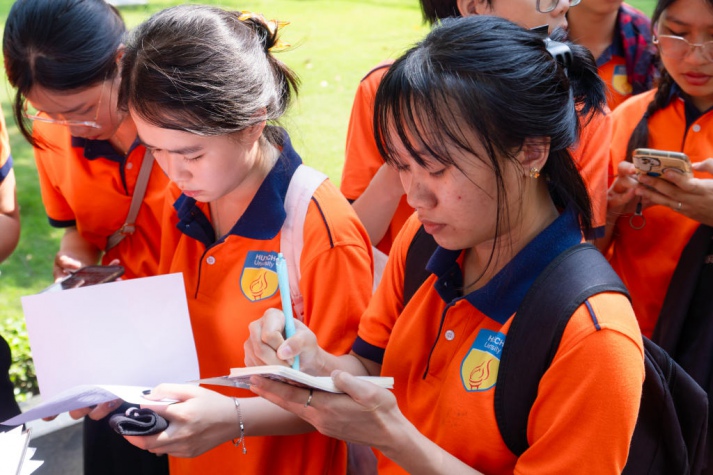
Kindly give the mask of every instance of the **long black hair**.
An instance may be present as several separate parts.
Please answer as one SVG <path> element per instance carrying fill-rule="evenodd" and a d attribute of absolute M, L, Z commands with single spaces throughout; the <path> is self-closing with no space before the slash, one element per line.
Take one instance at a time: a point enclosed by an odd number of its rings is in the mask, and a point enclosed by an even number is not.
<path fill-rule="evenodd" d="M 498 192 L 497 230 L 506 219 L 506 192 L 503 176 L 503 161 L 517 162 L 516 155 L 528 138 L 549 137 L 550 153 L 542 173 L 548 179 L 553 200 L 560 207 L 573 206 L 580 217 L 583 233 L 591 234 L 592 211 L 588 192 L 568 149 L 577 142 L 580 128 L 577 109 L 581 109 L 584 116 L 593 111 L 602 111 L 606 100 L 604 84 L 600 78 L 592 55 L 585 47 L 565 43 L 573 55 L 567 69 L 551 55 L 542 36 L 501 18 L 492 16 L 472 16 L 443 20 L 427 37 L 394 63 L 383 79 L 376 94 L 374 124 L 378 148 L 388 163 L 399 164 L 400 143 L 417 164 L 424 166 L 429 159 L 448 166 L 459 166 L 445 146 L 456 147 L 488 164 L 494 172 Z M 479 156 L 468 139 L 476 136 L 485 148 L 487 156 Z M 554 39 L 563 39 L 563 32 L 556 32 Z"/>
<path fill-rule="evenodd" d="M 64 92 L 77 91 L 94 86 L 117 72 L 116 57 L 126 31 L 124 23 L 118 11 L 103 0 L 16 0 L 11 9 L 4 27 L 3 48 L 5 68 L 10 83 L 16 90 L 13 105 L 14 118 L 23 136 L 35 146 L 39 146 L 32 137 L 30 125 L 23 115 L 25 97 L 35 85 L 51 91 Z"/>

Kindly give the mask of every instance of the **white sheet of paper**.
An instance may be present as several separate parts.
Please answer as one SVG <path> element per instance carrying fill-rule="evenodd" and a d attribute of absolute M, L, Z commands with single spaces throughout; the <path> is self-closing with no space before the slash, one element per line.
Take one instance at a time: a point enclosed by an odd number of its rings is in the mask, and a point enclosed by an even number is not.
<path fill-rule="evenodd" d="M 20 426 L 14 429 L 0 434 L 0 475 L 15 475 L 23 463 L 26 458 L 26 451 L 28 443 L 30 439 L 30 435 L 28 431 L 24 431 Z"/>
<path fill-rule="evenodd" d="M 87 385 L 73 387 L 51 398 L 19 415 L 7 420 L 3 424 L 12 426 L 74 410 L 91 406 L 116 399 L 122 399 L 129 403 L 138 405 L 168 405 L 177 401 L 171 400 L 153 401 L 143 398 L 143 391 L 151 388 L 144 386 Z"/>
<path fill-rule="evenodd" d="M 45 401 L 72 387 L 84 385 L 122 385 L 152 387 L 163 382 L 181 383 L 199 378 L 198 361 L 188 311 L 182 274 L 173 274 L 133 279 L 23 297 L 22 302 L 30 343 L 41 395 Z"/>

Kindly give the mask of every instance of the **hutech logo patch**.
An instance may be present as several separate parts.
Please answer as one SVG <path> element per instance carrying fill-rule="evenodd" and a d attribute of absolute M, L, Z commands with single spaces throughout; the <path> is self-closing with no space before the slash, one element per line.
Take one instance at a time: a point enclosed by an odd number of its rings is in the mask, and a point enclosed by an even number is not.
<path fill-rule="evenodd" d="M 276 266 L 277 252 L 249 251 L 246 258 L 240 281 L 241 289 L 246 298 L 251 301 L 259 301 L 271 297 L 276 293 L 278 286 L 278 279 L 276 271 Z"/>
<path fill-rule="evenodd" d="M 623 95 L 627 95 L 632 93 L 632 87 L 628 81 L 625 64 L 615 66 L 612 78 L 612 87 L 619 93 Z"/>
<path fill-rule="evenodd" d="M 483 391 L 490 389 L 495 385 L 497 378 L 501 354 L 505 339 L 505 334 L 484 329 L 479 332 L 469 352 L 462 362 L 461 369 L 461 379 L 465 389 L 470 392 Z"/>

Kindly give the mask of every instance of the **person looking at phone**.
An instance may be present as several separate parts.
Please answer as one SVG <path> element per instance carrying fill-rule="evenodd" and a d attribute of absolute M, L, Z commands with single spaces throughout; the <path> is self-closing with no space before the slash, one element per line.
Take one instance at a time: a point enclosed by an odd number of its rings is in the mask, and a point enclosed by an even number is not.
<path fill-rule="evenodd" d="M 283 247 L 284 222 L 298 218 L 295 209 L 286 203 L 290 190 L 308 172 L 285 130 L 276 125 L 297 92 L 297 76 L 275 56 L 281 22 L 267 20 L 261 15 L 196 5 L 180 5 L 158 13 L 136 28 L 128 38 L 122 64 L 121 104 L 127 108 L 144 143 L 173 183 L 164 220 L 160 271 L 183 273 L 201 377 L 228 375 L 231 367 L 244 366 L 243 342 L 248 338 L 250 323 L 281 302 L 275 263 L 279 252 L 298 268 L 303 311 L 294 311 L 331 352 L 346 353 L 355 336 L 359 319 L 372 293 L 372 260 L 368 235 L 349 204 L 325 176 L 303 200 L 307 206 L 302 235 L 292 238 L 304 240 L 300 256 L 294 255 L 294 247 Z M 169 420 L 168 430 L 156 436 L 129 438 L 134 443 L 158 453 L 169 453 L 171 474 L 267 474 L 298 473 L 345 474 L 347 455 L 345 443 L 316 433 L 291 435 L 289 423 L 267 422 L 260 430 L 255 423 L 248 436 L 283 434 L 244 440 L 246 453 L 227 440 L 234 438 L 240 446 L 239 418 L 254 418 L 274 407 L 249 391 L 227 388 L 221 394 L 192 386 L 180 386 L 157 395 L 180 400 L 161 413 Z"/>
<path fill-rule="evenodd" d="M 660 83 L 656 89 L 627 100 L 612 113 L 614 126 L 611 155 L 616 176 L 609 191 L 607 236 L 597 244 L 609 254 L 611 263 L 631 292 L 633 305 L 644 335 L 652 337 L 672 275 L 684 247 L 699 224 L 713 225 L 713 137 L 713 0 L 659 0 L 652 16 L 654 40 L 658 47 L 662 66 Z M 632 153 L 639 147 L 686 153 L 692 164 L 693 174 L 682 174 L 672 170 L 665 170 L 662 177 L 649 176 L 637 170 L 632 162 Z"/>
<path fill-rule="evenodd" d="M 657 72 L 656 49 L 651 43 L 651 23 L 647 15 L 620 0 L 584 0 L 577 9 L 572 9 L 567 13 L 569 39 L 588 48 L 596 59 L 600 74 L 608 86 L 608 106 L 612 110 L 629 97 L 652 89 Z"/>
<path fill-rule="evenodd" d="M 662 344 L 675 360 L 709 393 L 709 406 L 713 408 L 713 374 L 709 366 L 713 358 L 710 323 L 712 315 L 706 304 L 710 299 L 710 281 L 705 280 L 712 271 L 710 256 L 713 250 L 706 235 L 713 233 L 713 90 L 713 0 L 658 0 L 652 16 L 654 41 L 658 48 L 662 67 L 660 81 L 656 89 L 625 101 L 613 112 L 614 132 L 611 148 L 613 169 L 617 172 L 609 191 L 606 237 L 598 245 L 609 257 L 612 265 L 629 289 L 633 306 L 643 334 Z M 661 156 L 662 176 L 656 177 L 636 168 L 632 160 L 652 154 Z M 713 474 L 713 437 L 709 436 L 706 450 L 709 460 L 705 475 Z M 713 433 L 713 413 L 709 409 L 708 426 L 709 434 Z"/>
<path fill-rule="evenodd" d="M 33 145 L 43 203 L 51 226 L 64 230 L 52 271 L 55 280 L 62 279 L 70 272 L 87 265 L 117 263 L 125 268 L 124 279 L 157 274 L 161 230 L 160 220 L 168 180 L 137 139 L 136 129 L 130 117 L 117 108 L 117 92 L 120 84 L 119 65 L 126 28 L 118 11 L 103 0 L 19 0 L 12 4 L 4 29 L 3 46 L 5 71 L 12 87 L 16 89 L 12 107 L 15 120 L 21 133 Z M 166 457 L 152 457 L 128 444 L 110 429 L 106 420 L 96 422 L 86 417 L 84 423 L 84 474 L 161 474 L 167 472 Z M 128 219 L 133 197 L 140 184 L 140 177 L 148 179 L 143 197 L 137 192 L 137 212 L 133 221 Z"/>
<path fill-rule="evenodd" d="M 518 305 L 535 278 L 563 250 L 580 243 L 592 220 L 588 192 L 568 149 L 577 139 L 578 120 L 575 102 L 586 101 L 593 107 L 604 101 L 604 87 L 590 53 L 583 47 L 565 43 L 549 44 L 573 53 L 567 75 L 539 35 L 496 16 L 476 16 L 444 20 L 422 41 L 394 63 L 381 81 L 375 100 L 375 126 L 386 161 L 397 168 L 409 202 L 416 210 L 396 239 L 382 281 L 361 320 L 358 335 L 350 355 L 333 355 L 319 347 L 319 341 L 302 325 L 287 341 L 282 337 L 283 314 L 274 309 L 255 325 L 247 346 L 256 364 L 284 364 L 297 353 L 306 371 L 329 376 L 346 394 L 315 392 L 253 377 L 253 391 L 301 417 L 323 433 L 378 449 L 379 474 L 622 473 L 637 417 L 644 372 L 641 336 L 630 304 L 622 294 L 604 293 L 594 297 L 574 312 L 553 362 L 541 380 L 526 432 L 530 447 L 518 458 L 507 448 L 498 430 L 493 406 L 498 367 L 497 349 L 486 355 L 487 345 L 505 340 Z M 403 306 L 405 260 L 410 245 L 421 225 L 439 245 L 428 263 L 431 274 Z M 394 376 L 393 392 L 356 379 L 352 375 Z M 472 387 L 467 375 L 487 364 L 490 371 L 477 388 Z"/>
<path fill-rule="evenodd" d="M 407 201 L 396 171 L 385 164 L 378 151 L 373 132 L 373 102 L 378 85 L 391 63 L 387 60 L 375 68 L 362 79 L 355 94 L 347 132 L 345 157 L 340 188 L 345 197 L 349 200 L 369 232 L 373 244 L 381 251 L 388 254 L 393 240 L 403 224 L 414 211 Z M 579 8 L 580 0 L 420 0 L 425 21 L 432 25 L 444 18 L 477 15 L 493 15 L 505 18 L 527 28 L 546 26 L 548 31 L 567 27 L 566 13 L 572 8 Z M 574 156 L 590 191 L 595 214 L 593 235 L 602 236 L 604 231 L 606 208 L 606 193 L 608 185 L 608 146 L 611 136 L 611 125 L 608 116 L 598 112 L 591 114 L 584 109 L 580 117 L 583 125 L 580 140 L 573 147 Z"/>
<path fill-rule="evenodd" d="M 21 133 L 34 147 L 43 201 L 50 225 L 65 230 L 54 262 L 53 275 L 58 279 L 85 265 L 118 261 L 125 269 L 125 278 L 153 275 L 157 271 L 160 218 L 167 180 L 157 165 L 150 165 L 147 187 L 135 221 L 124 227 L 145 156 L 145 148 L 139 144 L 131 117 L 116 108 L 116 96 L 119 85 L 118 62 L 121 57 L 125 27 L 119 12 L 103 0 L 60 0 L 54 1 L 26 0 L 14 2 L 5 26 L 3 44 L 6 72 L 11 85 L 16 89 L 13 105 L 13 114 Z M 126 237 L 114 245 L 109 238 L 118 231 Z"/>

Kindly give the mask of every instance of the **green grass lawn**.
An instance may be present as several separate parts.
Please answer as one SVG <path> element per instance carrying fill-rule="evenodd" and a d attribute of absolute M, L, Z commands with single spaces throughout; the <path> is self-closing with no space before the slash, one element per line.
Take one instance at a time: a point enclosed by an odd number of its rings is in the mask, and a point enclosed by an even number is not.
<path fill-rule="evenodd" d="M 292 46 L 277 56 L 296 71 L 302 82 L 300 95 L 282 123 L 291 134 L 294 145 L 306 163 L 327 173 L 336 184 L 340 181 L 347 124 L 354 92 L 361 77 L 380 61 L 396 57 L 407 47 L 426 33 L 417 1 L 413 0 L 257 0 L 247 1 L 202 2 L 238 9 L 263 13 L 267 17 L 291 22 L 283 31 L 282 39 Z M 9 106 L 12 92 L 3 78 L 0 99 L 10 133 L 12 152 L 15 162 L 22 219 L 22 236 L 18 248 L 11 258 L 0 265 L 0 332 L 12 345 L 15 359 L 25 361 L 29 354 L 20 301 L 21 296 L 35 293 L 50 283 L 52 262 L 61 233 L 48 225 L 41 201 L 32 152 L 14 125 Z M 125 7 L 122 12 L 129 27 L 135 26 L 153 12 L 182 2 L 162 0 L 149 0 L 149 7 Z M 35 390 L 31 366 L 15 363 L 10 372 L 22 400 L 24 393 Z M 630 3 L 650 14 L 655 4 L 654 0 L 638 0 Z M 12 2 L 8 0 L 0 0 L 0 21 L 3 25 Z"/>

